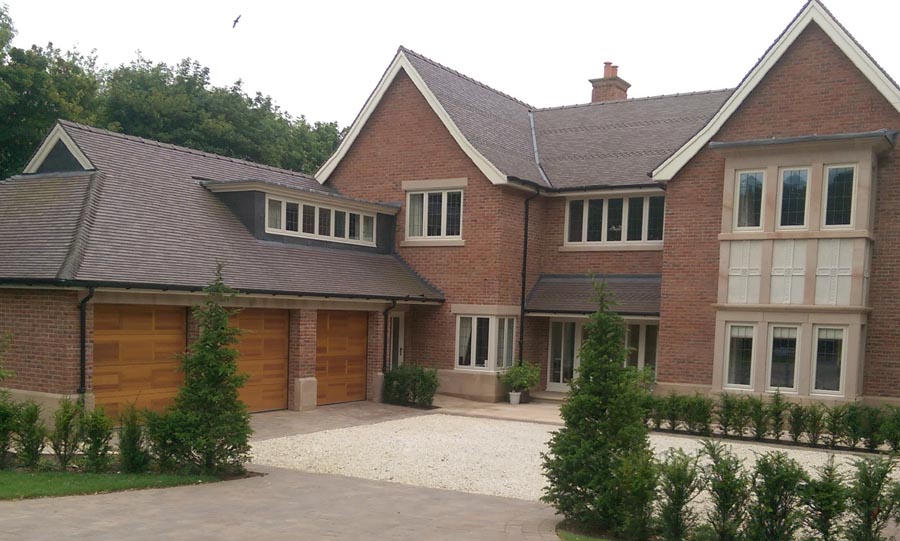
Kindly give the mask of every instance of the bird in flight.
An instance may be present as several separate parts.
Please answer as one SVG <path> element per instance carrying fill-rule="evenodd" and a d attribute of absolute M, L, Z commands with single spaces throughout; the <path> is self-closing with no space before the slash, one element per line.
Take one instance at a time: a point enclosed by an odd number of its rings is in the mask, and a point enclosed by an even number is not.
<path fill-rule="evenodd" d="M 241 15 L 238 15 L 236 19 L 233 22 L 233 24 L 232 28 L 235 28 L 239 21 L 240 21 Z"/>

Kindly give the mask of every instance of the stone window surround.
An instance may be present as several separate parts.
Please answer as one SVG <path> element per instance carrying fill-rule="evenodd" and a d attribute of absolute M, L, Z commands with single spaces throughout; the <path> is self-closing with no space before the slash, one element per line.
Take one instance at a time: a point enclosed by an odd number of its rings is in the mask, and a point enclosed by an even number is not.
<path fill-rule="evenodd" d="M 405 214 L 404 238 L 398 243 L 402 247 L 460 247 L 465 246 L 465 241 L 462 237 L 463 231 L 465 190 L 468 185 L 468 177 L 457 178 L 402 181 L 401 186 L 404 193 Z M 409 196 L 413 193 L 424 193 L 427 200 L 427 192 L 443 192 L 443 206 L 446 210 L 447 191 L 461 191 L 460 226 L 460 234 L 456 236 L 409 236 Z M 442 231 L 446 224 L 446 211 L 442 210 Z M 427 203 L 423 206 L 424 219 L 427 219 Z"/>

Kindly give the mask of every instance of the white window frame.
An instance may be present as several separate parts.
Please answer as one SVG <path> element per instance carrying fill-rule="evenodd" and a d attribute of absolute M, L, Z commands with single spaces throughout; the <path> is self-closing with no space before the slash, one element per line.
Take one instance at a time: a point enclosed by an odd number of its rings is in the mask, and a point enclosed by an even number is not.
<path fill-rule="evenodd" d="M 837 325 L 821 324 L 823 325 L 814 325 L 812 331 L 812 347 L 810 393 L 811 395 L 832 396 L 844 396 L 845 392 L 849 338 L 849 326 Z M 821 390 L 815 388 L 818 352 L 818 336 L 819 330 L 840 330 L 842 335 L 841 370 L 839 378 L 839 391 Z"/>
<path fill-rule="evenodd" d="M 798 394 L 799 358 L 802 338 L 802 328 L 800 324 L 792 323 L 771 323 L 768 327 L 766 379 L 765 385 L 767 392 L 777 392 L 794 394 Z M 794 361 L 793 387 L 777 387 L 771 386 L 772 356 L 773 352 L 774 330 L 776 328 L 790 328 L 796 330 L 796 347 Z"/>
<path fill-rule="evenodd" d="M 265 233 L 288 236 L 372 247 L 376 247 L 377 237 L 377 218 L 376 214 L 348 208 L 318 204 L 313 202 L 267 195 L 265 201 Z M 281 228 L 269 228 L 269 209 L 270 201 L 277 201 L 281 203 Z M 298 205 L 298 231 L 290 231 L 286 229 L 286 208 L 289 203 Z M 303 232 L 303 206 L 314 206 L 314 226 L 317 233 L 313 234 Z M 327 234 L 319 233 L 319 219 L 320 209 L 328 209 L 331 213 L 331 218 L 329 222 L 329 230 Z M 334 237 L 335 217 L 335 212 L 345 212 L 344 237 Z M 359 239 L 349 239 L 349 217 L 351 213 L 359 216 Z M 372 241 L 365 241 L 362 236 L 364 217 L 371 218 L 373 224 Z"/>
<path fill-rule="evenodd" d="M 765 169 L 744 169 L 735 171 L 735 176 L 733 182 L 733 227 L 734 231 L 760 231 L 764 229 L 766 217 L 765 211 L 766 205 L 767 179 L 767 173 Z M 762 175 L 762 189 L 760 205 L 760 215 L 759 226 L 739 226 L 740 184 L 740 176 L 747 173 L 758 173 Z"/>
<path fill-rule="evenodd" d="M 723 365 L 723 388 L 727 389 L 747 391 L 753 391 L 756 374 L 756 358 L 758 343 L 758 324 L 755 322 L 741 322 L 737 321 L 727 323 L 725 329 L 725 353 Z M 750 381 L 749 385 L 732 384 L 728 382 L 728 377 L 730 362 L 731 336 L 731 328 L 736 327 L 752 327 L 753 331 L 752 340 Z"/>
<path fill-rule="evenodd" d="M 463 237 L 464 208 L 465 190 L 461 188 L 450 188 L 446 189 L 422 190 L 407 191 L 406 195 L 406 229 L 405 233 L 406 239 L 419 241 L 426 240 L 461 240 Z M 441 224 L 441 234 L 428 236 L 427 232 L 428 226 L 429 194 L 435 194 L 442 193 Z M 447 210 L 448 193 L 454 193 L 459 191 L 460 197 L 460 214 L 459 235 L 446 235 L 448 217 Z M 422 210 L 423 214 L 422 219 L 422 235 L 412 235 L 410 231 L 410 200 L 413 195 L 422 195 L 423 199 Z"/>
<path fill-rule="evenodd" d="M 614 194 L 586 197 L 570 197 L 565 199 L 564 245 L 571 246 L 595 246 L 599 245 L 616 246 L 661 246 L 665 238 L 665 230 L 663 230 L 663 240 L 648 240 L 650 198 L 657 197 L 664 197 L 663 216 L 665 216 L 665 193 L 639 194 Z M 621 241 L 607 241 L 608 217 L 608 203 L 610 199 L 623 199 Z M 642 233 L 641 240 L 627 240 L 628 227 L 629 199 L 643 199 L 642 216 Z M 589 200 L 602 200 L 602 217 L 601 240 L 597 241 L 587 241 Z M 582 201 L 582 222 L 581 241 L 569 241 L 569 228 L 571 204 L 576 201 Z"/>
<path fill-rule="evenodd" d="M 504 372 L 508 367 L 498 366 L 497 347 L 499 332 L 499 321 L 513 319 L 513 348 L 512 365 L 516 363 L 516 348 L 517 318 L 513 316 L 505 316 L 470 314 L 457 314 L 456 319 L 456 338 L 454 344 L 454 370 L 486 372 Z M 488 344 L 488 357 L 484 367 L 475 366 L 477 318 L 489 319 Z M 472 365 L 459 365 L 459 345 L 461 322 L 462 318 L 470 318 L 472 322 L 472 338 L 470 346 Z"/>
<path fill-rule="evenodd" d="M 809 226 L 810 199 L 812 176 L 812 168 L 809 166 L 796 166 L 792 167 L 781 167 L 778 169 L 776 214 L 775 225 L 776 230 L 806 230 Z M 781 225 L 783 197 L 783 189 L 784 173 L 788 171 L 797 171 L 799 170 L 805 170 L 807 174 L 805 199 L 804 206 L 804 222 L 802 225 L 788 226 Z"/>
<path fill-rule="evenodd" d="M 552 381 L 552 356 L 553 346 L 552 327 L 554 323 L 559 323 L 563 324 L 570 323 L 574 325 L 573 347 L 574 351 L 573 364 L 573 379 L 577 376 L 580 365 L 580 353 L 582 342 L 584 337 L 583 332 L 585 321 L 584 319 L 567 318 L 553 318 L 549 320 L 548 330 L 547 353 L 547 371 L 546 382 L 548 391 L 568 392 L 569 383 L 556 382 Z"/>
<path fill-rule="evenodd" d="M 639 326 L 639 340 L 637 354 L 637 368 L 642 371 L 645 367 L 646 353 L 647 352 L 646 343 L 646 331 L 647 327 L 652 325 L 657 327 L 657 362 L 658 360 L 659 332 L 659 320 L 641 320 L 625 319 L 626 331 L 626 348 L 631 348 L 628 344 L 628 336 L 627 331 L 630 326 L 635 325 Z M 625 365 L 626 367 L 628 362 L 626 358 Z"/>
<path fill-rule="evenodd" d="M 859 178 L 858 164 L 853 163 L 839 164 L 825 164 L 823 168 L 821 209 L 820 226 L 822 230 L 840 230 L 853 229 L 855 226 Z M 851 199 L 850 220 L 850 224 L 826 225 L 827 213 L 828 193 L 829 189 L 828 184 L 828 178 L 830 170 L 838 168 L 852 168 L 853 172 L 852 195 Z"/>

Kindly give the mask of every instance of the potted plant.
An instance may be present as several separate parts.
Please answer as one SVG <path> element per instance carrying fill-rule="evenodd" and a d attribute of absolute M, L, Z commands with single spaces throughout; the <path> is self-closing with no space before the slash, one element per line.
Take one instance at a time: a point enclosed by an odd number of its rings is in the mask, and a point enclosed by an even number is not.
<path fill-rule="evenodd" d="M 505 373 L 501 375 L 501 381 L 510 389 L 509 394 L 509 399 L 511 405 L 520 404 L 521 393 L 537 385 L 540 377 L 540 365 L 523 361 L 507 369 Z"/>

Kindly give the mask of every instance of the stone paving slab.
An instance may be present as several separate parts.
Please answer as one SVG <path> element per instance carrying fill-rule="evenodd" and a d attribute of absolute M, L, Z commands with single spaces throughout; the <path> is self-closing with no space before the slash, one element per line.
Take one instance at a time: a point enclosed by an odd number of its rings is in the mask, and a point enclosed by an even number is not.
<path fill-rule="evenodd" d="M 223 540 L 339 539 L 358 540 L 557 540 L 554 529 L 558 519 L 551 508 L 540 503 L 335 476 L 252 466 L 268 475 L 221 483 L 98 495 L 42 499 L 0 503 L 0 539 L 47 541 L 70 539 L 153 541 L 160 539 Z"/>

